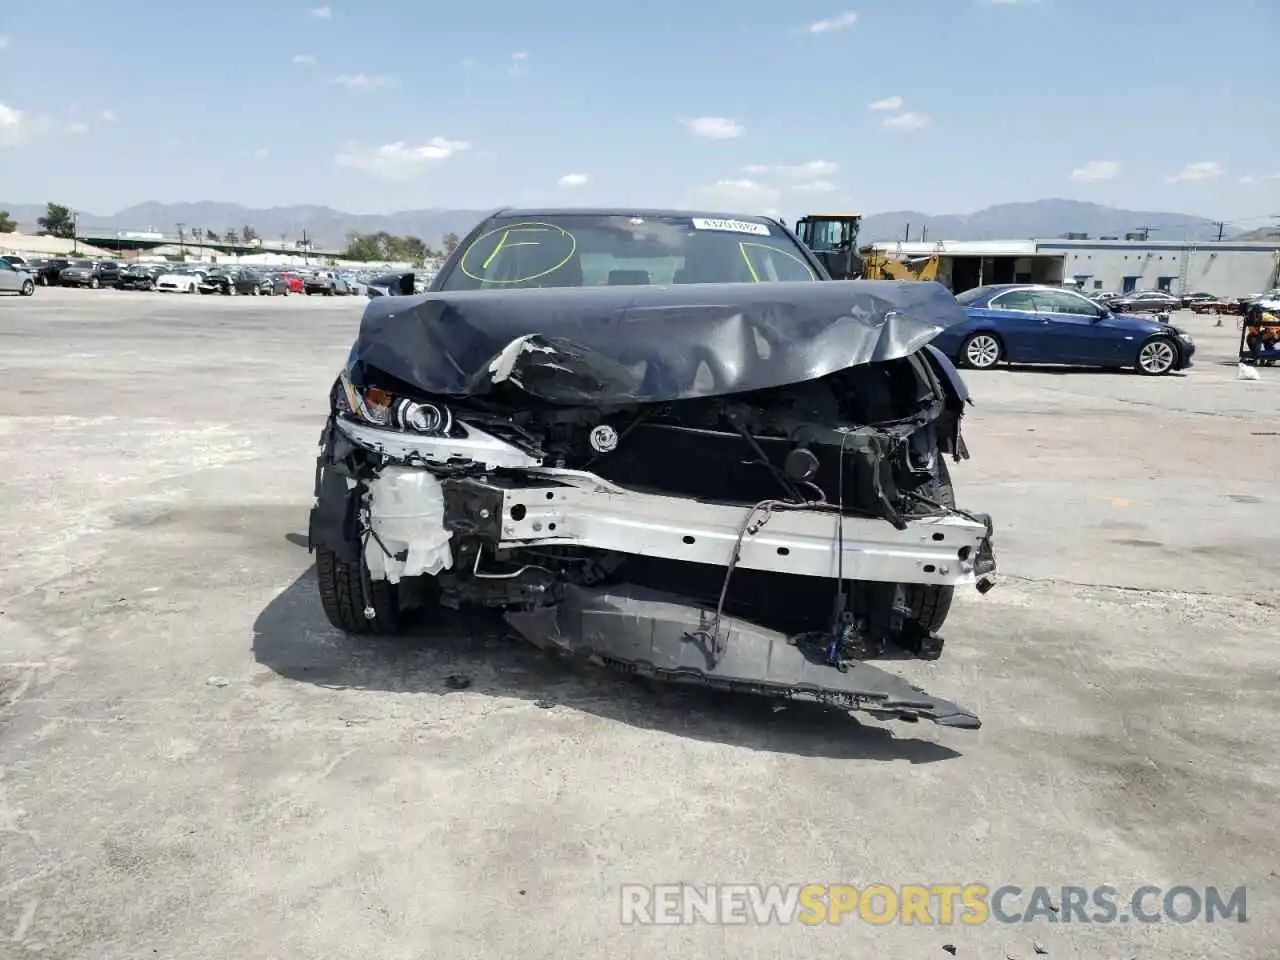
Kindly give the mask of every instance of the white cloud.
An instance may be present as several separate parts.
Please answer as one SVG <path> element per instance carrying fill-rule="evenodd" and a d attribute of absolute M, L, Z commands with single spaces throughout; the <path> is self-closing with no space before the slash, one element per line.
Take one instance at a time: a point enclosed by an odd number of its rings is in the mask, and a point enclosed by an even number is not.
<path fill-rule="evenodd" d="M 0 35 L 0 50 L 7 48 L 11 42 L 11 38 L 7 35 Z"/>
<path fill-rule="evenodd" d="M 112 110 L 108 108 L 100 111 L 97 115 L 98 120 L 105 123 L 112 123 L 118 121 L 118 115 Z"/>
<path fill-rule="evenodd" d="M 269 156 L 270 150 L 264 147 L 256 149 L 253 156 L 257 159 L 263 159 Z"/>
<path fill-rule="evenodd" d="M 899 96 L 892 96 L 874 102 L 868 105 L 870 110 L 898 110 L 903 106 L 904 102 L 903 98 Z"/>
<path fill-rule="evenodd" d="M 456 154 L 470 149 L 471 144 L 437 136 L 418 146 L 410 146 L 401 141 L 376 147 L 366 147 L 357 143 L 347 143 L 334 159 L 339 166 L 359 170 L 373 176 L 388 180 L 407 180 L 418 176 Z"/>
<path fill-rule="evenodd" d="M 722 179 L 714 184 L 698 188 L 696 192 L 701 202 L 745 212 L 762 211 L 770 209 L 777 201 L 781 193 L 778 189 L 770 187 L 749 179 Z"/>
<path fill-rule="evenodd" d="M 1121 171 L 1121 164 L 1115 161 L 1107 160 L 1094 160 L 1086 163 L 1082 166 L 1072 170 L 1070 174 L 1070 180 L 1081 182 L 1090 182 L 1115 179 Z"/>
<path fill-rule="evenodd" d="M 881 125 L 886 128 L 904 130 L 913 130 L 927 126 L 930 121 L 928 116 L 912 112 L 906 112 L 885 119 Z"/>
<path fill-rule="evenodd" d="M 981 5 L 1030 5 L 1039 3 L 1042 0 L 977 0 Z"/>
<path fill-rule="evenodd" d="M 332 11 L 330 7 L 326 5 L 310 9 L 309 14 L 312 18 L 327 20 L 332 17 Z"/>
<path fill-rule="evenodd" d="M 292 59 L 292 63 L 299 65 L 316 65 L 317 59 L 314 55 L 306 54 L 295 54 Z"/>
<path fill-rule="evenodd" d="M 28 131 L 28 123 L 26 115 L 21 111 L 0 103 L 0 146 L 13 146 L 25 141 Z"/>
<path fill-rule="evenodd" d="M 529 52 L 521 51 L 511 54 L 511 59 L 519 61 L 520 60 L 525 60 L 529 58 Z"/>
<path fill-rule="evenodd" d="M 691 134 L 702 138 L 713 139 L 728 139 L 740 137 L 745 133 L 745 128 L 734 120 L 730 118 L 718 117 L 699 117 L 681 121 Z"/>
<path fill-rule="evenodd" d="M 808 182 L 794 185 L 792 189 L 798 192 L 813 193 L 826 193 L 833 192 L 837 189 L 836 185 L 828 181 L 822 180 Z"/>
<path fill-rule="evenodd" d="M 73 121 L 66 124 L 63 129 L 65 133 L 76 135 L 87 133 L 89 129 L 88 124 L 82 121 Z"/>
<path fill-rule="evenodd" d="M 1221 176 L 1225 173 L 1225 169 L 1221 163 L 1214 161 L 1202 161 L 1189 163 L 1178 173 L 1170 177 L 1166 178 L 1167 182 L 1172 183 L 1213 179 Z"/>
<path fill-rule="evenodd" d="M 559 178 L 557 185 L 563 188 L 575 188 L 586 184 L 589 179 L 587 175 L 579 173 L 569 173 Z"/>
<path fill-rule="evenodd" d="M 830 18 L 816 21 L 808 25 L 807 32 L 814 34 L 820 34 L 848 28 L 855 24 L 858 18 L 857 12 L 846 11 Z"/>
<path fill-rule="evenodd" d="M 334 82 L 350 89 L 364 90 L 381 88 L 389 85 L 391 81 L 389 77 L 378 75 L 368 75 L 361 73 L 340 75 L 334 78 Z"/>
<path fill-rule="evenodd" d="M 813 160 L 801 164 L 772 166 L 768 165 L 749 165 L 743 168 L 743 172 L 753 175 L 774 174 L 799 179 L 821 178 L 829 176 L 837 172 L 839 168 L 835 162 L 824 160 Z"/>

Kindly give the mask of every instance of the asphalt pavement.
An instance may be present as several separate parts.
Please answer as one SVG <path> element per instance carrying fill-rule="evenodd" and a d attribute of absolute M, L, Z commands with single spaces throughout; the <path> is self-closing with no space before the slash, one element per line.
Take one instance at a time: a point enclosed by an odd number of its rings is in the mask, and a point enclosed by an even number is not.
<path fill-rule="evenodd" d="M 1195 369 L 1175 377 L 1007 368 L 967 375 L 976 401 L 965 433 L 973 458 L 952 468 L 961 504 L 994 514 L 1002 580 L 990 594 L 961 593 L 940 662 L 894 665 L 931 692 L 973 708 L 985 721 L 980 732 L 886 723 L 693 691 L 659 690 L 586 667 L 567 667 L 468 619 L 431 634 L 394 641 L 352 640 L 329 628 L 320 611 L 304 534 L 328 386 L 349 349 L 363 300 L 214 298 L 41 289 L 33 299 L 0 299 L 0 958 L 39 958 L 375 958 L 874 957 L 884 960 L 1057 957 L 1274 959 L 1280 907 L 1280 760 L 1280 629 L 1276 484 L 1280 484 L 1280 369 L 1237 380 L 1232 319 L 1179 317 L 1201 343 Z M 623 925 L 624 887 L 675 883 L 1036 886 L 1247 888 L 1248 922 L 1062 922 L 1042 915 L 1027 923 L 912 923 Z"/>

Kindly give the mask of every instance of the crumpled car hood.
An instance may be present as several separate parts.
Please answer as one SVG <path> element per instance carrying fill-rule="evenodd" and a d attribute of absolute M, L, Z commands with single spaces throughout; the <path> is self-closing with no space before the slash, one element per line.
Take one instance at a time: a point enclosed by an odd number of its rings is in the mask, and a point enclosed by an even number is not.
<path fill-rule="evenodd" d="M 388 385 L 388 378 L 434 396 L 479 397 L 507 381 L 542 401 L 569 404 L 656 403 L 766 389 L 816 379 L 848 367 L 903 357 L 920 349 L 947 326 L 965 320 L 965 313 L 943 286 L 930 282 L 868 281 L 825 281 L 433 292 L 421 296 L 376 298 L 368 304 L 348 362 L 348 376 L 356 386 Z"/>

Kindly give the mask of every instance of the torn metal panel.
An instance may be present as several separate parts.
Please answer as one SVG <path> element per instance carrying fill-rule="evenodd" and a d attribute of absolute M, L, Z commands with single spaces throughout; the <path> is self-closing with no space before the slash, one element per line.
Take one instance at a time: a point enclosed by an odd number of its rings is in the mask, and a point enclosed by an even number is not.
<path fill-rule="evenodd" d="M 711 623 L 713 611 L 685 603 L 680 597 L 625 584 L 613 588 L 567 587 L 560 605 L 527 612 L 508 611 L 505 618 L 522 636 L 539 646 L 599 660 L 611 667 L 675 682 L 688 683 L 774 697 L 811 700 L 897 719 L 926 719 L 942 725 L 975 729 L 981 726 L 978 717 L 959 705 L 930 696 L 901 678 L 861 661 L 841 671 L 816 658 L 806 646 L 792 644 L 786 635 L 737 618 L 720 616 L 718 629 L 729 636 L 723 651 L 716 656 L 694 637 Z"/>
<path fill-rule="evenodd" d="M 920 349 L 947 326 L 964 320 L 964 312 L 939 284 L 889 281 L 851 281 L 596 287 L 434 292 L 415 297 L 379 297 L 369 302 L 349 362 L 348 375 L 357 387 L 396 382 L 433 396 L 484 396 L 500 383 L 511 381 L 533 397 L 560 404 L 656 403 L 728 395 L 811 381 L 849 367 L 905 357 Z"/>

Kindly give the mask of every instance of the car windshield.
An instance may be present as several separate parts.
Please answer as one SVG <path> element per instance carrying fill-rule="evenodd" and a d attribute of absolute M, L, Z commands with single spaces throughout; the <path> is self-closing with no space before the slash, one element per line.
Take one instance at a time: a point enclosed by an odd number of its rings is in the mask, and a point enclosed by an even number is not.
<path fill-rule="evenodd" d="M 671 215 L 661 216 L 561 213 L 494 218 L 485 223 L 441 280 L 439 290 L 459 290 L 586 286 L 819 280 L 802 251 L 778 226 L 758 219 L 740 220 Z"/>
<path fill-rule="evenodd" d="M 70 263 L 69 266 L 80 268 L 91 268 L 95 265 L 92 261 L 86 260 L 77 260 Z"/>

